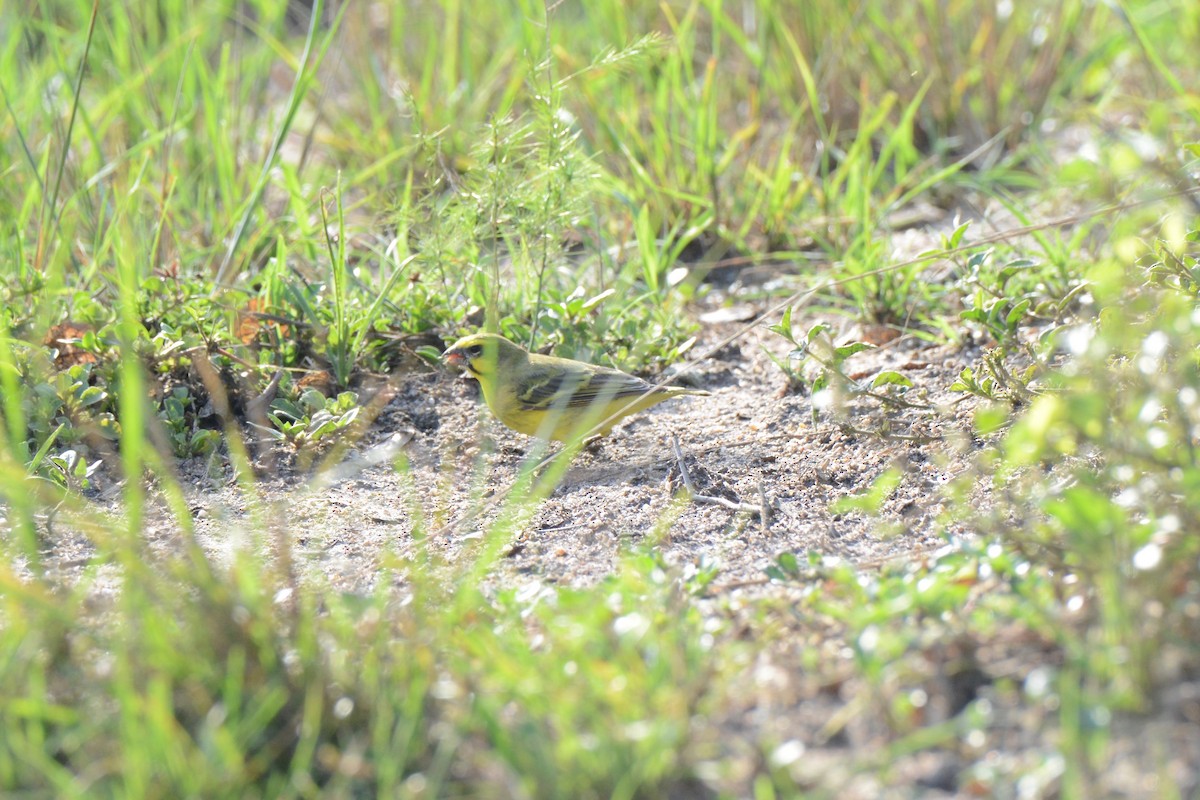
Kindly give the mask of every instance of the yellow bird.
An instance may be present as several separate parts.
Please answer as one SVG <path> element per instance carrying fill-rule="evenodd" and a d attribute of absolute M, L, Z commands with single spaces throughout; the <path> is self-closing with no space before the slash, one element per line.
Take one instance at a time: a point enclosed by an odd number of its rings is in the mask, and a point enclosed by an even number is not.
<path fill-rule="evenodd" d="M 500 335 L 480 333 L 463 337 L 444 352 L 443 358 L 451 365 L 464 368 L 479 381 L 488 407 L 503 424 L 519 432 L 561 442 L 593 431 L 595 436 L 604 436 L 625 417 L 668 399 L 683 395 L 709 395 L 707 391 L 678 387 L 657 387 L 641 379 L 617 370 L 573 360 L 529 352 Z"/>

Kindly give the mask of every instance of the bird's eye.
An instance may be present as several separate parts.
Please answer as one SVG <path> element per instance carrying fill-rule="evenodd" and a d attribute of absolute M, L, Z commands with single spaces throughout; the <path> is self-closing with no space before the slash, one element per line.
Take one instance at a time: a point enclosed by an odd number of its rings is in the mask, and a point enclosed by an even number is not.
<path fill-rule="evenodd" d="M 465 349 L 469 357 L 474 358 L 479 357 L 483 352 L 483 346 L 476 344 Z"/>

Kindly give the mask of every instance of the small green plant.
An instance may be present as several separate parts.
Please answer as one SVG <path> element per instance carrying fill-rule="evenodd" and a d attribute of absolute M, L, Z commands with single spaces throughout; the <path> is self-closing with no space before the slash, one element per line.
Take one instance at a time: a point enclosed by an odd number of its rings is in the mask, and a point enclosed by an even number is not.
<path fill-rule="evenodd" d="M 270 431 L 274 437 L 296 447 L 310 447 L 331 442 L 350 428 L 361 411 L 356 392 L 341 392 L 334 398 L 327 398 L 317 390 L 310 388 L 303 391 L 296 402 L 283 398 L 278 398 L 273 401 L 268 417 L 277 430 Z"/>
<path fill-rule="evenodd" d="M 177 386 L 172 389 L 170 394 L 164 398 L 157 416 L 163 424 L 172 452 L 176 457 L 184 458 L 211 453 L 220 441 L 221 435 L 217 430 L 197 428 L 194 406 L 194 399 L 186 386 Z"/>
<path fill-rule="evenodd" d="M 86 490 L 91 487 L 90 478 L 102 464 L 98 459 L 89 463 L 77 450 L 69 449 L 49 457 L 44 463 L 44 467 L 40 470 L 41 474 L 46 475 L 70 491 L 75 492 Z"/>
<path fill-rule="evenodd" d="M 964 263 L 965 274 L 959 285 L 971 288 L 970 305 L 960 313 L 960 319 L 977 331 L 982 331 L 994 345 L 985 351 L 978 367 L 965 367 L 950 387 L 950 391 L 967 393 L 993 401 L 1003 400 L 1014 406 L 1026 405 L 1037 392 L 1032 386 L 1035 379 L 1046 371 L 1044 361 L 1025 333 L 1034 323 L 1042 322 L 1041 339 L 1050 339 L 1074 292 L 1063 298 L 1045 298 L 1047 287 L 1042 281 L 1044 270 L 1033 260 L 1016 257 L 997 269 L 988 266 L 994 251 L 988 249 L 971 253 Z M 1018 367 L 1013 362 L 1018 357 L 1027 363 Z"/>
<path fill-rule="evenodd" d="M 1143 266 L 1150 282 L 1154 285 L 1200 299 L 1200 257 L 1193 253 L 1179 252 L 1163 239 L 1158 239 L 1154 241 L 1153 252 L 1143 259 Z M 1194 244 L 1200 240 L 1200 233 L 1190 232 L 1187 239 Z"/>
<path fill-rule="evenodd" d="M 389 296 L 416 256 L 410 256 L 396 265 L 385 259 L 382 266 L 387 270 L 387 277 L 381 283 L 370 303 L 361 309 L 351 305 L 351 278 L 343 200 L 339 186 L 333 198 L 336 208 L 336 227 L 330 223 L 324 194 L 322 198 L 322 218 L 326 232 L 325 241 L 330 267 L 330 295 L 332 316 L 325 338 L 325 354 L 338 387 L 347 387 L 360 358 L 366 348 L 367 337 L 372 331 L 384 307 L 383 301 Z"/>
<path fill-rule="evenodd" d="M 852 342 L 842 345 L 834 345 L 830 336 L 831 326 L 825 323 L 817 323 L 810 327 L 803 338 L 797 338 L 792 325 L 792 310 L 789 306 L 783 313 L 780 323 L 770 326 L 769 330 L 782 336 L 795 348 L 788 355 L 785 363 L 771 355 L 773 362 L 783 370 L 793 385 L 802 386 L 806 385 L 813 394 L 826 391 L 842 401 L 852 397 L 869 397 L 888 404 L 909 405 L 900 399 L 899 395 L 912 386 L 912 381 L 900 373 L 892 370 L 876 372 L 868 385 L 849 377 L 844 368 L 845 362 L 854 355 L 874 347 L 866 342 Z M 813 415 L 817 415 L 817 404 L 814 402 Z"/>
<path fill-rule="evenodd" d="M 75 364 L 49 376 L 37 377 L 41 372 L 49 370 L 39 357 L 35 356 L 26 364 L 28 392 L 22 397 L 28 427 L 33 444 L 40 446 L 55 430 L 61 442 L 74 444 L 92 436 L 110 442 L 118 439 L 120 428 L 115 415 L 114 399 L 108 388 L 110 367 L 98 367 L 90 363 Z"/>
<path fill-rule="evenodd" d="M 964 367 L 958 377 L 949 387 L 949 391 L 966 393 L 993 401 L 1006 401 L 1014 407 L 1027 404 L 1037 393 L 1030 386 L 1041 370 L 1039 363 L 1030 364 L 1016 374 L 1007 365 L 1006 352 L 1001 348 L 994 348 L 985 352 L 982 357 L 982 371 L 978 373 L 971 367 Z"/>
<path fill-rule="evenodd" d="M 76 493 L 91 488 L 90 478 L 102 465 L 100 459 L 90 462 L 75 449 L 66 449 L 54 454 L 50 452 L 59 437 L 67 428 L 66 423 L 62 423 L 50 434 L 26 467 L 26 475 L 49 479 L 65 489 Z"/>
<path fill-rule="evenodd" d="M 1008 263 L 989 279 L 983 278 L 982 271 L 992 251 L 972 253 L 967 260 L 968 275 L 964 282 L 976 286 L 969 308 L 960 313 L 961 320 L 981 327 L 994 341 L 1003 346 L 1014 346 L 1020 326 L 1026 322 L 1034 299 L 1030 296 L 1012 297 L 1008 287 L 1010 280 L 1021 272 L 1030 270 L 1035 263 L 1026 259 L 1017 259 Z"/>

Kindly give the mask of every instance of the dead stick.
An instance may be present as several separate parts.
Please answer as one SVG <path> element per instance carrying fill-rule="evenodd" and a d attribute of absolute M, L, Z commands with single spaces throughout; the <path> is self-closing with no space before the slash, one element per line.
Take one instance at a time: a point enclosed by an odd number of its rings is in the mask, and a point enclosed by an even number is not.
<path fill-rule="evenodd" d="M 688 472 L 677 436 L 672 434 L 672 444 L 679 467 L 682 479 L 692 501 L 699 503 L 717 505 L 731 510 L 761 515 L 765 512 L 758 507 L 718 497 L 699 494 L 694 485 Z"/>

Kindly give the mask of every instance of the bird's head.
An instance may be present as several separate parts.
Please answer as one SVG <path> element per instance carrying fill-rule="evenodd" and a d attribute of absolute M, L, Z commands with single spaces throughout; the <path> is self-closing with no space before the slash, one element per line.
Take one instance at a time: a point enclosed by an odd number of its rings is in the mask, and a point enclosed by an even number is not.
<path fill-rule="evenodd" d="M 467 336 L 454 343 L 443 355 L 443 359 L 450 365 L 464 368 L 476 378 L 488 378 L 514 368 L 528 355 L 524 350 L 504 337 L 494 334 L 479 333 Z"/>

